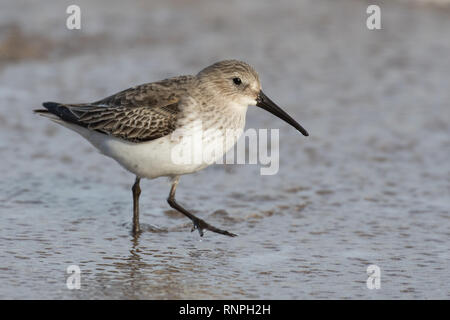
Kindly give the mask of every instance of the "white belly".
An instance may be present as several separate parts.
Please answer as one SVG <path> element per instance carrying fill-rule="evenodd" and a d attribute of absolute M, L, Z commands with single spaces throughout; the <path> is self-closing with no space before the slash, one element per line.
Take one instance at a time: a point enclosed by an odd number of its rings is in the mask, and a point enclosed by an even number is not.
<path fill-rule="evenodd" d="M 114 159 L 127 170 L 142 178 L 152 179 L 163 176 L 176 176 L 196 172 L 212 164 L 231 148 L 236 142 L 243 130 L 244 123 L 238 127 L 227 131 L 210 128 L 205 131 L 201 125 L 192 124 L 176 131 L 172 134 L 152 141 L 137 143 L 129 142 L 75 125 L 63 123 L 69 128 L 79 133 L 89 141 L 104 154 Z"/>

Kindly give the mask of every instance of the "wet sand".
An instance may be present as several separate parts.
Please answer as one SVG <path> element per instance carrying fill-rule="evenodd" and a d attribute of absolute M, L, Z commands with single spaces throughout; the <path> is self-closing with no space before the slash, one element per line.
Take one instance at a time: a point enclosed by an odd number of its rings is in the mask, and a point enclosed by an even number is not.
<path fill-rule="evenodd" d="M 0 298 L 86 299 L 337 299 L 450 299 L 448 276 L 450 272 L 450 96 L 449 85 L 450 63 L 450 8 L 402 1 L 382 3 L 382 31 L 368 31 L 365 26 L 366 1 L 302 1 L 214 3 L 193 1 L 115 2 L 105 7 L 93 1 L 77 1 L 82 9 L 82 31 L 68 31 L 65 27 L 65 3 L 15 1 L 1 6 L 0 15 L 0 253 Z M 178 201 L 212 224 L 239 234 L 235 239 L 207 232 L 202 240 L 184 217 L 170 209 L 166 202 L 170 186 L 165 178 L 142 182 L 141 215 L 144 231 L 137 239 L 131 236 L 132 201 L 130 188 L 135 178 L 110 159 L 101 155 L 81 137 L 30 112 L 44 101 L 83 102 L 95 100 L 134 85 L 177 75 L 194 73 L 214 61 L 232 57 L 250 62 L 260 74 L 265 92 L 310 131 L 308 139 L 262 110 L 249 109 L 246 128 L 280 128 L 280 170 L 275 176 L 260 176 L 258 165 L 216 165 L 181 179 L 177 194 Z M 66 267 L 77 264 L 81 270 L 81 290 L 66 289 Z M 381 268 L 381 290 L 368 290 L 366 268 L 373 263 Z"/>

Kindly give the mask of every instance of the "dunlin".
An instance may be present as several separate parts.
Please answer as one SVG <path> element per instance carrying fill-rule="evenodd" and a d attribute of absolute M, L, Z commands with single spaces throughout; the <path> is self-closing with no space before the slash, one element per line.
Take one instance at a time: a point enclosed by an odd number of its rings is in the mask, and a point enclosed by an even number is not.
<path fill-rule="evenodd" d="M 255 105 L 266 110 L 290 124 L 304 135 L 308 137 L 308 132 L 263 93 L 258 75 L 254 69 L 246 63 L 235 60 L 225 60 L 204 68 L 197 75 L 180 76 L 156 82 L 144 84 L 130 88 L 96 102 L 84 104 L 66 104 L 51 102 L 42 103 L 45 109 L 34 111 L 80 134 L 105 155 L 114 159 L 121 165 L 136 176 L 132 189 L 133 199 L 133 234 L 140 233 L 139 216 L 139 197 L 141 193 L 140 182 L 141 178 L 153 179 L 164 176 L 171 178 L 172 184 L 167 202 L 172 208 L 182 213 L 192 220 L 195 229 L 203 236 L 203 229 L 230 236 L 235 234 L 215 227 L 195 216 L 176 202 L 175 195 L 180 176 L 199 171 L 212 162 L 177 163 L 174 159 L 173 152 L 180 144 L 180 136 L 174 138 L 174 132 L 181 132 L 183 137 L 198 134 L 199 124 L 204 132 L 223 132 L 231 129 L 243 133 L 248 105 Z M 223 156 L 236 142 L 240 135 L 236 135 L 231 140 L 219 141 L 224 146 L 219 156 Z M 206 133 L 199 142 L 207 145 L 213 143 Z"/>

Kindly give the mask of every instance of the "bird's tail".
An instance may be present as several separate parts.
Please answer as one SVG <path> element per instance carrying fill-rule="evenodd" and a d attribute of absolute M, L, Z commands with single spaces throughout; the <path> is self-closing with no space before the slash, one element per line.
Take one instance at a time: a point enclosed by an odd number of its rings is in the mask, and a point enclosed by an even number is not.
<path fill-rule="evenodd" d="M 39 115 L 49 119 L 56 123 L 74 131 L 80 134 L 86 138 L 91 132 L 84 127 L 77 124 L 78 119 L 76 119 L 75 115 L 70 111 L 70 107 L 74 105 L 68 105 L 60 103 L 52 102 L 46 102 L 42 105 L 47 109 L 37 109 L 32 111 Z"/>
<path fill-rule="evenodd" d="M 63 104 L 54 102 L 44 102 L 42 105 L 47 109 L 37 109 L 33 110 L 35 113 L 42 116 L 50 119 L 57 122 L 61 122 L 62 120 L 61 108 L 59 107 L 63 106 Z"/>
<path fill-rule="evenodd" d="M 60 119 L 57 115 L 53 114 L 47 110 L 45 109 L 36 109 L 32 111 L 37 114 L 46 118 L 48 118 L 55 121 L 60 120 Z"/>

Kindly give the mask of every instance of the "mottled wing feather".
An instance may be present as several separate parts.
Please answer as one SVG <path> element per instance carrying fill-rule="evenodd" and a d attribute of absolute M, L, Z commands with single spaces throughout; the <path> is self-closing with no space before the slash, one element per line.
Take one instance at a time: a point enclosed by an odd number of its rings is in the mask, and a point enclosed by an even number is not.
<path fill-rule="evenodd" d="M 132 142 L 140 142 L 153 140 L 169 134 L 175 130 L 177 118 L 180 112 L 179 105 L 180 97 L 185 94 L 193 76 L 181 76 L 138 86 L 122 91 L 116 94 L 90 104 L 62 104 L 49 102 L 43 104 L 48 111 L 58 116 L 63 120 L 106 134 Z"/>
<path fill-rule="evenodd" d="M 159 138 L 169 134 L 175 130 L 175 124 L 177 119 L 176 114 L 168 114 L 165 111 L 161 112 L 160 108 L 134 107 L 135 108 L 125 107 L 107 107 L 109 108 L 94 106 L 79 106 L 75 107 L 68 107 L 69 111 L 74 115 L 77 124 L 81 125 L 91 130 L 94 130 L 120 138 L 132 142 L 140 142 L 147 141 Z"/>
<path fill-rule="evenodd" d="M 188 86 L 194 78 L 193 76 L 181 76 L 141 85 L 130 88 L 108 97 L 93 103 L 95 105 L 99 105 L 113 107 L 161 107 L 164 111 L 169 106 L 177 103 L 181 94 L 185 93 Z M 172 113 L 176 112 L 173 108 L 169 108 L 165 111 Z"/>

